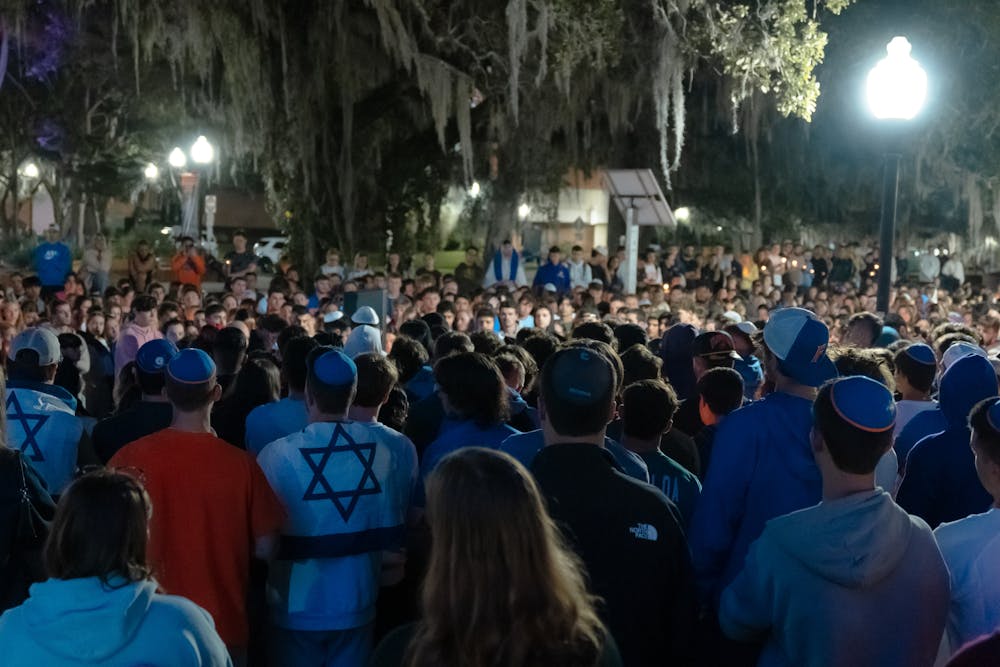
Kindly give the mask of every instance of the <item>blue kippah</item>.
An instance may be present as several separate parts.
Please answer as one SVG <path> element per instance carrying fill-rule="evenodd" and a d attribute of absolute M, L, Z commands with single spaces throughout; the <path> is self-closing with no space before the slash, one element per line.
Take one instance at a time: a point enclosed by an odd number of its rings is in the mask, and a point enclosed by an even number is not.
<path fill-rule="evenodd" d="M 187 348 L 182 350 L 168 362 L 167 371 L 170 378 L 178 382 L 190 384 L 201 384 L 209 381 L 216 374 L 216 365 L 210 356 L 202 350 L 194 348 Z"/>
<path fill-rule="evenodd" d="M 916 343 L 905 348 L 904 353 L 918 363 L 929 365 L 937 365 L 937 360 L 934 352 L 931 347 L 923 343 Z"/>
<path fill-rule="evenodd" d="M 862 376 L 851 376 L 834 380 L 830 393 L 832 406 L 838 415 L 850 425 L 867 432 L 878 433 L 890 430 L 895 426 L 896 408 L 892 394 L 884 385 L 870 378 Z"/>
<path fill-rule="evenodd" d="M 141 346 L 136 353 L 135 362 L 140 371 L 150 374 L 163 373 L 167 365 L 178 353 L 178 349 L 173 343 L 166 339 L 161 338 L 148 341 Z"/>
<path fill-rule="evenodd" d="M 357 368 L 354 362 L 345 354 L 339 350 L 330 350 L 317 357 L 313 364 L 313 372 L 318 379 L 325 384 L 332 386 L 345 386 L 354 383 L 357 377 Z"/>
<path fill-rule="evenodd" d="M 993 430 L 1000 433 L 1000 399 L 994 399 L 992 403 L 989 407 L 986 413 L 986 421 Z"/>

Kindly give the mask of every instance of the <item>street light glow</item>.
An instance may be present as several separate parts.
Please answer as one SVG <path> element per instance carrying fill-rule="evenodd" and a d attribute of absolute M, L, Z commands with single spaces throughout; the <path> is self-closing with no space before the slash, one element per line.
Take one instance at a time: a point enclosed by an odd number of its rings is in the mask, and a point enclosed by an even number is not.
<path fill-rule="evenodd" d="M 480 185 L 478 181 L 474 181 L 470 187 L 468 193 L 471 197 L 476 198 L 480 195 L 481 189 Z"/>
<path fill-rule="evenodd" d="M 40 173 L 38 166 L 34 162 L 29 162 L 24 165 L 22 169 L 22 173 L 25 177 L 33 179 L 37 179 L 39 177 Z"/>
<path fill-rule="evenodd" d="M 187 160 L 186 156 L 183 150 L 175 146 L 168 156 L 168 161 L 171 167 L 178 169 L 180 169 L 186 166 Z"/>
<path fill-rule="evenodd" d="M 518 209 L 518 214 L 521 220 L 525 220 L 531 212 L 531 208 L 527 203 L 522 203 Z"/>
<path fill-rule="evenodd" d="M 679 207 L 674 212 L 674 216 L 677 221 L 682 222 L 687 222 L 690 218 L 691 212 L 688 207 Z"/>
<path fill-rule="evenodd" d="M 152 163 L 148 163 L 144 170 L 144 175 L 146 179 L 150 181 L 154 181 L 158 179 L 159 174 L 159 170 L 157 166 Z"/>
<path fill-rule="evenodd" d="M 208 141 L 204 135 L 200 135 L 190 149 L 190 155 L 193 161 L 198 164 L 207 164 L 213 161 L 214 157 L 214 147 Z"/>
<path fill-rule="evenodd" d="M 911 57 L 911 45 L 905 37 L 897 36 L 887 46 L 888 55 L 870 71 L 867 81 L 867 95 L 870 108 L 874 116 L 879 119 L 910 120 L 919 113 L 926 99 L 928 83 L 926 73 L 916 60 Z"/>

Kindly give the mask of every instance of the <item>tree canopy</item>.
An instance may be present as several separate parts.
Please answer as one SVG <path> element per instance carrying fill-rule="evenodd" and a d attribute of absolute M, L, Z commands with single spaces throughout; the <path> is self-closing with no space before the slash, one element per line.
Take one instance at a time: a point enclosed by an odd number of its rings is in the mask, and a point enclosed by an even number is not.
<path fill-rule="evenodd" d="M 234 184 L 265 187 L 275 213 L 288 220 L 298 252 L 308 265 L 317 263 L 316 249 L 327 242 L 349 249 L 380 246 L 387 233 L 428 245 L 448 185 L 481 180 L 488 195 L 482 216 L 489 239 L 505 232 L 522 192 L 555 190 L 569 167 L 658 165 L 667 188 L 677 179 L 692 117 L 727 118 L 727 131 L 759 131 L 759 123 L 745 124 L 763 109 L 809 121 L 815 111 L 820 90 L 816 72 L 828 39 L 819 22 L 851 5 L 854 0 L 655 0 L 646 3 L 623 0 L 364 0 L 250 0 L 206 3 L 199 0 L 43 0 L 6 3 L 5 19 L 16 47 L 0 103 L 1 121 L 17 126 L 16 113 L 33 115 L 20 151 L 37 151 L 42 142 L 38 118 L 10 88 L 24 87 L 28 98 L 41 95 L 61 113 L 44 116 L 57 136 L 52 183 L 65 179 L 64 190 L 113 194 L 106 180 L 128 189 L 122 174 L 147 155 L 163 154 L 179 131 L 203 131 L 222 147 L 222 178 Z M 714 108 L 692 109 L 692 91 L 708 90 Z M 73 164 L 105 177 L 91 182 Z M 20 160 L 11 152 L 6 172 Z"/>

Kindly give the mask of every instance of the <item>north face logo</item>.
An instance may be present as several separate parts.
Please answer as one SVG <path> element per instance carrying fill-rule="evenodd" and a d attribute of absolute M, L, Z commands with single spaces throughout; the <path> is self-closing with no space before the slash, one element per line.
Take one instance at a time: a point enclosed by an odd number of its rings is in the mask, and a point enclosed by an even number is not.
<path fill-rule="evenodd" d="M 650 541 L 657 541 L 658 537 L 658 533 L 655 527 L 649 524 L 641 523 L 629 528 L 629 531 L 635 538 Z"/>

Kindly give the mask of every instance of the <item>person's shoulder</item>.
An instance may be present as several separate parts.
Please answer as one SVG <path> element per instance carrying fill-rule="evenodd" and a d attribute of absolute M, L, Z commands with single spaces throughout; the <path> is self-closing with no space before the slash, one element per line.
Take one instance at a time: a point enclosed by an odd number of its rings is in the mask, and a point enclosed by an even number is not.
<path fill-rule="evenodd" d="M 171 625 L 176 628 L 183 627 L 201 626 L 214 629 L 214 622 L 211 615 L 199 605 L 184 597 L 173 595 L 156 593 L 151 597 L 146 621 L 158 622 Z"/>
<path fill-rule="evenodd" d="M 987 540 L 995 539 L 997 532 L 995 527 L 1000 526 L 1000 515 L 996 509 L 984 513 L 972 515 L 962 519 L 941 524 L 932 532 L 942 552 L 947 556 L 949 552 L 961 548 L 970 543 L 978 543 Z"/>

